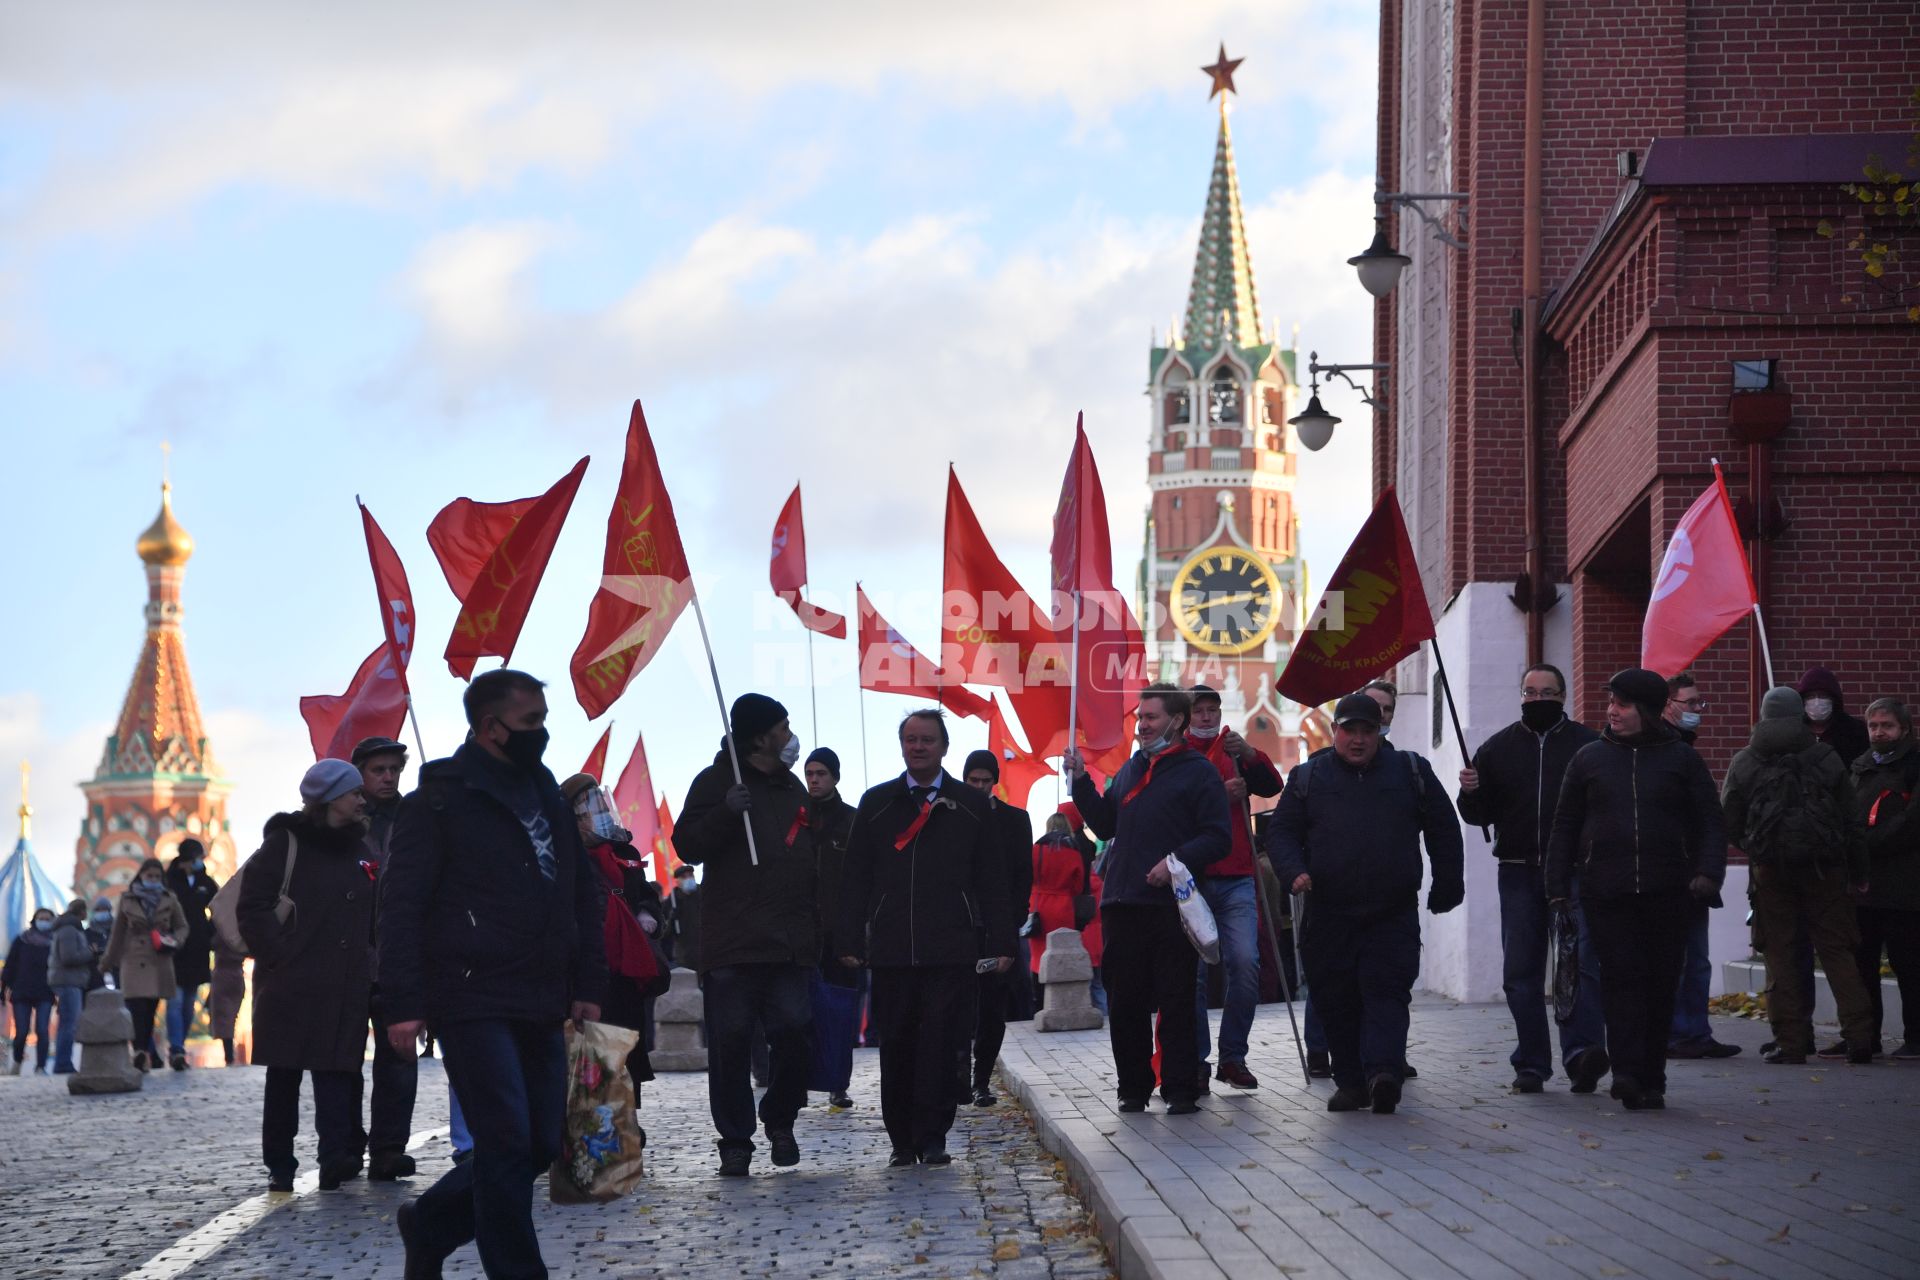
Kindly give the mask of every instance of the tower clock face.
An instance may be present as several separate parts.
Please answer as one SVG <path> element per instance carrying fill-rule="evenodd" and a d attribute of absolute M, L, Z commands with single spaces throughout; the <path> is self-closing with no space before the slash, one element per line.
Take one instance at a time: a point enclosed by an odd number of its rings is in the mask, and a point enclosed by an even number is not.
<path fill-rule="evenodd" d="M 1278 578 L 1265 560 L 1240 548 L 1228 546 L 1202 550 L 1181 567 L 1174 580 L 1169 605 L 1177 631 L 1191 644 L 1207 653 L 1241 654 L 1264 643 L 1276 628 L 1282 594 Z"/>

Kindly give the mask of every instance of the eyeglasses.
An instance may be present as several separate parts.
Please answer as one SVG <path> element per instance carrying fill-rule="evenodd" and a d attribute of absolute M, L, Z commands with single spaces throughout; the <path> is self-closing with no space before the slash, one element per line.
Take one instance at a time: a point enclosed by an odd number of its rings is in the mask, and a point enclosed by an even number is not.
<path fill-rule="evenodd" d="M 1523 702 L 1546 700 L 1562 700 L 1563 692 L 1557 688 L 1539 689 L 1529 687 L 1523 689 L 1521 694 Z"/>
<path fill-rule="evenodd" d="M 1669 700 L 1674 704 L 1686 711 L 1703 712 L 1709 709 L 1709 703 L 1703 698 L 1697 698 L 1690 701 L 1675 697 Z"/>

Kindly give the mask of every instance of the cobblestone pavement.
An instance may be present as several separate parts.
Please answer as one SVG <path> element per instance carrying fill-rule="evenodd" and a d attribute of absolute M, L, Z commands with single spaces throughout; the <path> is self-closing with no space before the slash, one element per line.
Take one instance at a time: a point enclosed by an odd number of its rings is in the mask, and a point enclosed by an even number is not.
<path fill-rule="evenodd" d="M 797 1169 L 773 1170 L 762 1147 L 749 1180 L 718 1180 L 703 1075 L 664 1075 L 645 1088 L 642 1118 L 649 1135 L 647 1180 L 633 1196 L 606 1206 L 553 1206 L 536 1186 L 536 1222 L 555 1277 L 901 1276 L 922 1280 L 976 1276 L 1097 1280 L 1111 1275 L 1100 1239 L 1022 1110 L 1008 1102 L 985 1112 L 963 1107 L 950 1144 L 956 1163 L 945 1169 L 888 1170 L 888 1144 L 879 1122 L 877 1054 L 856 1054 L 855 1109 L 840 1114 L 809 1106 L 796 1128 L 804 1160 Z M 109 1099 L 68 1099 L 61 1080 L 0 1081 L 0 1132 L 8 1136 L 0 1172 L 0 1253 L 13 1277 L 122 1277 L 189 1231 L 265 1188 L 256 1158 L 261 1072 L 236 1069 L 150 1077 L 146 1092 Z M 354 1181 L 337 1193 L 301 1194 L 185 1273 L 189 1279 L 398 1276 L 401 1256 L 391 1217 L 410 1185 Z M 445 1125 L 445 1088 L 437 1063 L 425 1063 L 415 1131 Z M 416 1191 L 446 1168 L 450 1153 L 444 1138 L 423 1147 Z M 449 1261 L 449 1278 L 482 1275 L 470 1247 Z M 310 1113 L 303 1115 L 302 1165 L 313 1168 Z"/>
<path fill-rule="evenodd" d="M 1045 1034 L 1011 1027 L 1001 1062 L 1096 1213 L 1120 1275 L 1240 1280 L 1283 1275 L 1382 1277 L 1765 1277 L 1769 1279 L 1920 1276 L 1920 1064 L 1768 1066 L 1757 1059 L 1766 1024 L 1716 1016 L 1714 1035 L 1746 1050 L 1732 1059 L 1670 1063 L 1668 1111 L 1628 1113 L 1604 1095 L 1572 1096 L 1558 1076 L 1540 1096 L 1510 1094 L 1511 1023 L 1504 1006 L 1459 1004 L 1416 996 L 1409 1057 L 1419 1070 L 1396 1115 L 1327 1114 L 1328 1080 L 1305 1089 L 1282 1005 L 1261 1007 L 1249 1061 L 1261 1089 L 1213 1094 L 1201 1116 L 1118 1115 L 1105 1032 Z"/>

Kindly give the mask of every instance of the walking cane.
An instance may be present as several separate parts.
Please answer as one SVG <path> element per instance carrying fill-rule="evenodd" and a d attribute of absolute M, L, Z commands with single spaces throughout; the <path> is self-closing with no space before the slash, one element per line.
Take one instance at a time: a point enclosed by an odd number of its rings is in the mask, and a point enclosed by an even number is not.
<path fill-rule="evenodd" d="M 1255 847 L 1255 861 L 1262 887 L 1263 909 L 1261 915 L 1269 943 L 1275 957 L 1277 969 L 1287 1006 L 1289 1020 L 1306 1087 L 1312 1089 L 1312 1080 L 1301 1035 L 1295 1015 L 1292 986 L 1287 977 L 1283 954 L 1278 946 L 1273 920 L 1272 904 L 1275 896 L 1267 890 L 1268 883 L 1278 887 L 1278 877 L 1265 852 Z M 1295 953 L 1297 963 L 1298 951 L 1296 946 Z"/>

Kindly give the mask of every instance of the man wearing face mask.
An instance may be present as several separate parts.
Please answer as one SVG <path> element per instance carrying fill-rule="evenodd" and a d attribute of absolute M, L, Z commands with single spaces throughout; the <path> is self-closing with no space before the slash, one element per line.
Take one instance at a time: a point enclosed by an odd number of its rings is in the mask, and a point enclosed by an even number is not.
<path fill-rule="evenodd" d="M 1574 753 L 1600 735 L 1565 716 L 1565 678 L 1557 667 L 1541 664 L 1523 674 L 1520 720 L 1489 736 L 1459 775 L 1458 811 L 1464 823 L 1495 828 L 1494 856 L 1498 862 L 1504 990 L 1519 1042 L 1510 1056 L 1515 1093 L 1539 1093 L 1552 1075 L 1552 1048 L 1543 997 L 1549 950 L 1550 916 L 1541 865 L 1564 776 Z M 1574 1093 L 1592 1093 L 1609 1068 L 1599 987 L 1598 966 L 1575 891 L 1570 899 L 1578 936 L 1579 978 L 1572 1018 L 1560 1025 L 1561 1058 Z"/>
<path fill-rule="evenodd" d="M 55 916 L 50 908 L 42 907 L 35 911 L 29 928 L 14 937 L 0 973 L 0 988 L 10 1000 L 13 1014 L 14 1034 L 9 1071 L 15 1076 L 21 1074 L 30 1030 L 36 1040 L 36 1074 L 49 1074 L 49 1059 L 52 1043 L 49 1030 L 55 1001 L 49 978 L 49 962 Z"/>
<path fill-rule="evenodd" d="M 1232 847 L 1228 856 L 1210 867 L 1198 886 L 1213 913 L 1220 932 L 1220 963 L 1224 979 L 1224 1000 L 1220 1032 L 1218 1080 L 1241 1089 L 1256 1089 L 1259 1082 L 1245 1064 L 1259 993 L 1260 970 L 1259 925 L 1248 797 L 1280 795 L 1282 781 L 1270 758 L 1222 722 L 1220 694 L 1204 684 L 1191 689 L 1192 723 L 1186 738 L 1187 745 L 1204 756 L 1221 776 L 1230 802 Z M 1202 1087 L 1206 1086 L 1210 1045 L 1206 965 L 1199 968 L 1196 998 L 1197 1039 Z"/>
<path fill-rule="evenodd" d="M 431 1024 L 473 1140 L 473 1154 L 396 1214 L 409 1280 L 439 1276 L 446 1256 L 473 1239 L 488 1276 L 545 1276 L 532 1215 L 532 1184 L 557 1155 L 568 1087 L 564 1023 L 598 1021 L 606 983 L 603 894 L 578 834 L 571 809 L 542 759 L 548 738 L 544 685 L 524 672 L 500 668 L 473 678 L 463 700 L 471 736 L 451 757 L 422 766 L 418 788 L 401 802 L 387 865 L 378 877 L 378 963 L 391 1047 L 405 1053 Z"/>
<path fill-rule="evenodd" d="M 1920 802 L 1920 749 L 1916 749 L 1911 710 L 1898 699 L 1884 696 L 1869 703 L 1864 712 L 1871 746 L 1851 767 L 1854 816 L 1863 828 L 1870 862 L 1869 891 L 1856 910 L 1860 942 L 1854 958 L 1871 1000 L 1871 1044 L 1881 1045 L 1884 1015 L 1880 978 L 1883 951 L 1898 983 L 1905 1026 L 1890 1050 L 1892 1058 L 1904 1061 L 1920 1060 L 1920 994 Z"/>
<path fill-rule="evenodd" d="M 1389 738 L 1394 720 L 1398 695 L 1397 686 L 1392 682 L 1382 679 L 1377 679 L 1367 683 L 1361 690 L 1380 705 L 1382 717 L 1380 737 Z"/>
<path fill-rule="evenodd" d="M 374 1043 L 368 1137 L 369 1146 L 368 1177 L 375 1182 L 413 1176 L 416 1162 L 406 1151 L 417 1092 L 418 1056 L 411 1050 L 396 1052 L 386 1036 L 387 1025 L 375 956 L 370 1017 Z M 400 782 L 407 760 L 407 747 L 392 738 L 377 736 L 361 740 L 353 749 L 349 760 L 362 772 L 368 829 L 362 840 L 365 860 L 377 871 L 388 863 L 400 802 Z"/>
<path fill-rule="evenodd" d="M 1807 721 L 1816 739 L 1833 748 L 1848 768 L 1870 749 L 1869 736 L 1865 723 L 1845 711 L 1845 701 L 1839 681 L 1829 668 L 1817 666 L 1809 669 L 1795 687 L 1802 697 Z"/>
<path fill-rule="evenodd" d="M 1735 1056 L 1742 1051 L 1741 1046 L 1720 1042 L 1712 1036 L 1708 1005 L 1712 973 L 1707 903 L 1696 904 L 1687 937 L 1667 1052 L 1668 1058 L 1713 1059 Z M 1708 705 L 1693 676 L 1683 671 L 1667 680 L 1668 699 L 1661 717 L 1684 744 L 1694 745 Z M 1806 962 L 1811 969 L 1811 951 Z"/>
<path fill-rule="evenodd" d="M 738 782 L 729 745 L 723 741 L 711 764 L 692 780 L 674 835 L 675 851 L 688 864 L 702 867 L 702 954 L 677 961 L 694 964 L 701 974 L 708 1036 L 708 1092 L 723 1177 L 749 1174 L 756 1126 L 764 1129 L 774 1165 L 785 1167 L 800 1163 L 793 1123 L 804 1104 L 812 1040 L 812 1008 L 808 979 L 819 962 L 817 854 L 806 788 L 794 772 L 801 748 L 782 704 L 760 693 L 747 693 L 735 700 L 730 715 L 732 746 L 738 753 Z M 768 1043 L 768 1089 L 756 1112 L 751 1075 L 752 1045 L 758 1027 Z"/>

